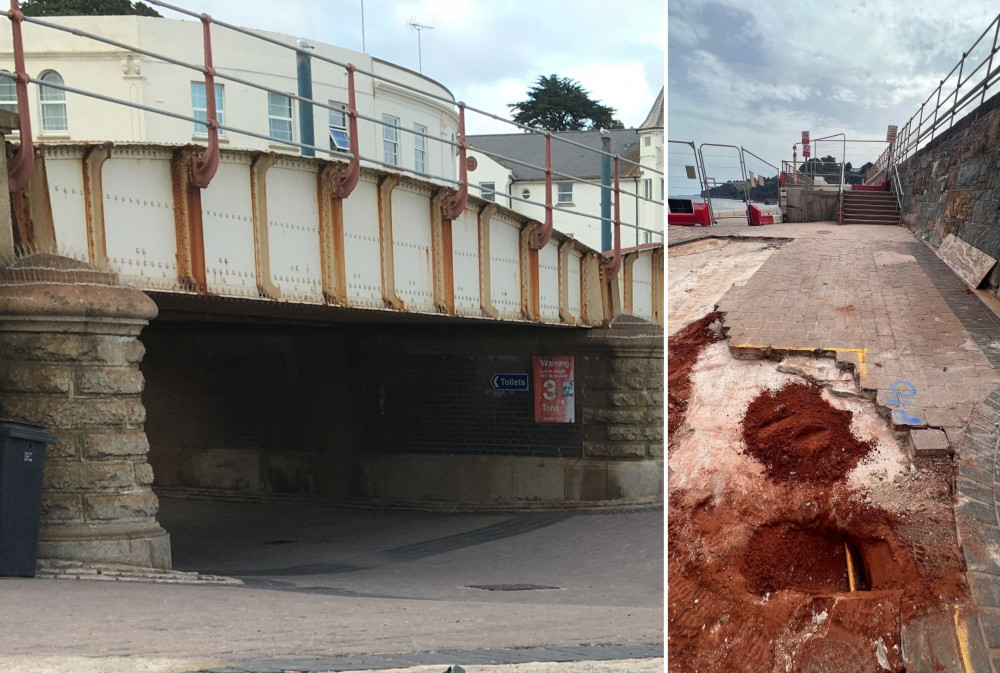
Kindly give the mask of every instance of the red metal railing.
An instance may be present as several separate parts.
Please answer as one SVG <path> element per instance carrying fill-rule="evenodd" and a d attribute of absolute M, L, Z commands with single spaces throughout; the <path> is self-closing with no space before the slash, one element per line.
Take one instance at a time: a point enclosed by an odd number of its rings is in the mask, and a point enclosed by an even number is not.
<path fill-rule="evenodd" d="M 192 122 L 206 127 L 207 146 L 193 166 L 191 184 L 204 189 L 209 185 L 218 167 L 220 130 L 321 152 L 347 160 L 347 166 L 338 173 L 337 196 L 347 197 L 359 181 L 361 160 L 398 171 L 399 166 L 360 155 L 358 121 L 362 119 L 454 147 L 458 150 L 458 180 L 446 175 L 419 174 L 453 185 L 456 191 L 445 202 L 445 214 L 450 220 L 459 217 L 466 206 L 469 190 L 467 160 L 466 111 L 472 111 L 532 133 L 544 133 L 546 146 L 545 203 L 540 203 L 513 195 L 504 195 L 507 199 L 544 207 L 546 216 L 532 237 L 533 248 L 542 249 L 552 236 L 554 204 L 552 184 L 556 176 L 609 189 L 607 185 L 552 170 L 551 147 L 553 140 L 582 148 L 598 156 L 610 154 L 549 132 L 519 124 L 490 113 L 379 74 L 360 70 L 354 65 L 309 52 L 268 36 L 159 0 L 147 0 L 152 4 L 200 20 L 203 31 L 203 64 L 192 64 L 104 37 L 34 17 L 24 17 L 17 0 L 11 0 L 11 10 L 3 13 L 11 20 L 14 39 L 15 75 L 0 72 L 0 76 L 13 77 L 17 84 L 19 121 L 21 128 L 21 147 L 10 168 L 11 189 L 23 189 L 30 177 L 33 154 L 27 87 L 30 83 Z M 349 119 L 350 137 L 349 152 L 274 137 L 218 122 L 215 80 L 222 79 L 276 94 L 328 110 L 343 111 L 325 102 L 270 88 L 215 69 L 213 62 L 211 28 L 213 24 L 344 68 L 347 74 L 349 107 L 345 112 Z M 24 48 L 20 31 L 23 21 L 97 41 L 200 72 L 205 79 L 206 107 L 205 120 L 61 84 L 40 81 L 29 77 L 24 67 Z M 360 114 L 357 107 L 355 77 L 356 72 L 377 80 L 388 81 L 423 97 L 456 106 L 458 111 L 458 134 L 455 141 L 436 137 Z M 663 175 L 662 171 L 614 155 L 616 164 L 614 197 L 616 212 L 620 212 L 619 160 L 651 173 Z M 511 159 L 477 148 L 484 155 L 538 169 L 530 163 Z M 584 212 L 566 210 L 572 216 L 605 221 L 600 216 Z M 615 247 L 620 250 L 620 216 L 615 216 Z M 662 205 L 662 201 L 641 197 L 637 191 L 629 197 Z M 662 237 L 662 231 L 639 227 L 637 222 L 634 227 Z"/>

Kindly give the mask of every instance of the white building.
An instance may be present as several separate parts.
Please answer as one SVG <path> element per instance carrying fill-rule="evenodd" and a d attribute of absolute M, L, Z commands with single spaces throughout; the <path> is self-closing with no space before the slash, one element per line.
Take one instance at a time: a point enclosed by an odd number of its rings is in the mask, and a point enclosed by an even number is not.
<path fill-rule="evenodd" d="M 454 105 L 423 96 L 423 92 L 454 101 L 452 94 L 442 85 L 412 71 L 349 49 L 310 41 L 310 54 L 329 58 L 416 88 L 418 92 L 359 73 L 355 75 L 358 113 L 431 136 L 427 138 L 359 119 L 359 141 L 362 158 L 398 166 L 401 171 L 455 177 L 454 148 L 433 139 L 456 140 L 458 116 Z M 204 77 L 200 72 L 79 36 L 26 22 L 22 30 L 28 76 L 203 120 L 206 114 Z M 35 85 L 28 87 L 36 142 L 86 141 L 143 142 L 177 144 L 206 142 L 205 128 L 192 122 Z M 227 131 L 220 135 L 220 146 L 300 154 L 300 148 L 283 141 L 302 142 L 298 102 L 285 95 L 278 95 L 216 77 L 219 120 L 224 125 L 273 138 L 269 140 Z M 48 17 L 46 21 L 81 30 L 191 64 L 203 64 L 201 22 L 137 16 Z M 213 64 L 220 75 L 229 74 L 281 92 L 298 92 L 296 52 L 219 26 L 212 26 Z M 345 109 L 348 101 L 346 69 L 311 57 L 313 99 Z M 315 145 L 335 150 L 331 130 L 348 128 L 344 114 L 313 106 Z M 0 79 L 0 109 L 16 110 L 16 96 L 12 79 Z M 12 71 L 13 55 L 10 31 L 0 31 L 0 51 Z M 292 47 L 297 46 L 297 38 L 276 33 L 254 31 Z M 317 151 L 316 156 L 327 159 L 330 155 Z"/>
<path fill-rule="evenodd" d="M 609 131 L 611 143 L 610 152 L 638 165 L 620 162 L 622 246 L 629 247 L 663 240 L 663 93 L 662 89 L 647 118 L 638 129 L 618 129 Z M 469 175 L 470 192 L 540 221 L 544 218 L 545 191 L 545 135 L 537 133 L 504 134 L 468 136 L 469 155 L 475 157 L 477 166 Z M 553 172 L 575 177 L 570 179 L 557 175 L 553 176 L 554 227 L 595 249 L 601 249 L 601 215 L 601 189 L 599 185 L 601 177 L 601 154 L 576 146 L 580 144 L 597 151 L 601 149 L 601 131 L 556 132 L 551 143 Z M 636 194 L 662 202 L 652 203 L 636 198 Z M 575 145 L 559 142 L 556 138 L 571 140 Z M 537 168 L 525 166 L 518 162 L 533 164 Z"/>

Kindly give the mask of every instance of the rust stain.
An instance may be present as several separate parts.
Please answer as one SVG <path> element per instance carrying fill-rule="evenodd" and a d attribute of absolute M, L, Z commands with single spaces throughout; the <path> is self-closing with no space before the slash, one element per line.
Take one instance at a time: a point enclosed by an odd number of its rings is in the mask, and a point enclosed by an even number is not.
<path fill-rule="evenodd" d="M 665 327 L 663 306 L 664 302 L 664 257 L 663 248 L 661 247 L 653 251 L 651 263 L 652 268 L 651 301 L 653 320 L 661 329 Z"/>
<path fill-rule="evenodd" d="M 560 321 L 566 324 L 573 325 L 577 322 L 575 317 L 570 310 L 569 303 L 569 287 L 570 253 L 574 246 L 572 239 L 566 239 L 559 245 L 558 252 L 558 311 Z"/>
<path fill-rule="evenodd" d="M 445 310 L 449 315 L 455 315 L 454 274 L 454 267 L 453 246 L 452 229 L 453 221 L 450 219 L 444 219 L 442 223 L 441 235 L 442 241 L 441 258 L 443 263 Z"/>
<path fill-rule="evenodd" d="M 201 201 L 202 189 L 190 183 L 187 188 L 188 212 L 188 225 L 190 229 L 190 241 L 191 277 L 195 291 L 202 294 L 207 293 L 207 283 L 203 223 L 202 205 Z"/>
<path fill-rule="evenodd" d="M 192 267 L 190 253 L 190 229 L 188 225 L 188 207 L 187 190 L 191 158 L 191 151 L 185 148 L 175 152 L 171 162 L 171 181 L 176 243 L 176 263 L 178 276 L 181 283 L 187 289 L 194 290 Z"/>
<path fill-rule="evenodd" d="M 432 272 L 432 283 L 435 307 L 439 312 L 449 315 L 455 314 L 454 290 L 454 268 L 452 237 L 452 223 L 449 198 L 446 190 L 438 190 L 430 199 L 431 248 L 429 252 L 428 264 Z"/>
<path fill-rule="evenodd" d="M 334 164 L 327 162 L 320 169 L 317 174 L 318 229 L 319 234 L 321 273 L 324 301 L 331 304 L 346 305 L 346 272 L 344 268 L 343 240 L 343 207 L 342 198 L 338 197 L 334 185 L 338 169 Z"/>
<path fill-rule="evenodd" d="M 528 221 L 522 227 L 519 237 L 519 249 L 521 288 L 521 311 L 525 320 L 537 321 L 539 317 L 538 260 L 538 251 L 533 249 L 531 245 L 535 231 L 535 222 Z"/>
<path fill-rule="evenodd" d="M 270 271 L 268 217 L 266 186 L 266 173 L 276 160 L 275 153 L 262 153 L 255 156 L 250 169 L 252 217 L 254 234 L 255 264 L 258 292 L 260 296 L 272 299 L 280 299 L 281 291 L 273 282 Z"/>
<path fill-rule="evenodd" d="M 633 265 L 638 256 L 638 253 L 630 253 L 623 256 L 622 260 L 623 272 L 623 309 L 626 314 L 634 315 L 634 282 Z"/>
<path fill-rule="evenodd" d="M 171 161 L 171 177 L 173 198 L 175 233 L 177 244 L 177 269 L 180 282 L 187 290 L 199 293 L 207 293 L 200 189 L 191 183 L 191 165 L 194 158 L 193 151 L 189 148 L 183 148 L 175 153 Z"/>
<path fill-rule="evenodd" d="M 404 303 L 397 295 L 395 287 L 393 241 L 392 192 L 399 182 L 399 176 L 394 174 L 380 176 L 377 186 L 378 217 L 380 234 L 380 259 L 382 286 L 382 297 L 385 307 L 401 311 L 406 309 Z"/>
<path fill-rule="evenodd" d="M 332 200 L 332 235 L 334 246 L 334 265 L 335 269 L 334 286 L 334 299 L 337 304 L 348 305 L 346 270 L 346 262 L 344 228 L 343 198 L 337 197 Z"/>
<path fill-rule="evenodd" d="M 490 238 L 491 219 L 497 208 L 497 204 L 489 203 L 478 213 L 478 233 L 480 305 L 483 314 L 488 317 L 499 318 L 499 313 L 492 303 Z"/>
<path fill-rule="evenodd" d="M 100 267 L 106 267 L 108 262 L 103 201 L 103 178 L 102 174 L 104 162 L 110 157 L 112 149 L 111 142 L 100 146 L 92 146 L 85 151 L 82 160 L 83 188 L 88 245 L 88 255 L 91 262 Z"/>

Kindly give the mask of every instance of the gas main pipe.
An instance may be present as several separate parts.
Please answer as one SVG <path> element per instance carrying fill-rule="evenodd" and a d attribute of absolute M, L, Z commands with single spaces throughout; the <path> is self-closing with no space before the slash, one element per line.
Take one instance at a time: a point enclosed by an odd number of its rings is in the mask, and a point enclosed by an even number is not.
<path fill-rule="evenodd" d="M 25 65 L 22 35 L 22 26 L 24 15 L 19 6 L 19 0 L 10 0 L 10 11 L 9 18 L 12 24 L 12 34 L 15 65 L 16 87 L 20 141 L 20 147 L 9 168 L 8 177 L 10 192 L 18 192 L 27 186 L 33 167 L 34 153 L 27 85 L 29 80 Z"/>

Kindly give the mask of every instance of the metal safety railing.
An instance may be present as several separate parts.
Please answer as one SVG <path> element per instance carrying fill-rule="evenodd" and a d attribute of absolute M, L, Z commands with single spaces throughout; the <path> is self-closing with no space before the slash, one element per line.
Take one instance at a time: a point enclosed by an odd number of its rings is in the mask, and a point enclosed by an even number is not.
<path fill-rule="evenodd" d="M 466 115 L 471 112 L 511 125 L 523 131 L 544 135 L 546 163 L 544 167 L 476 148 L 477 152 L 500 161 L 515 163 L 545 172 L 545 201 L 541 202 L 506 193 L 503 198 L 545 208 L 544 222 L 535 221 L 536 229 L 530 245 L 537 250 L 546 246 L 553 232 L 553 178 L 561 178 L 595 186 L 612 195 L 615 208 L 614 219 L 576 210 L 560 209 L 566 215 L 597 220 L 605 227 L 614 226 L 614 250 L 602 256 L 611 279 L 621 264 L 621 226 L 627 226 L 662 237 L 663 231 L 621 222 L 620 204 L 625 197 L 662 206 L 664 201 L 640 195 L 637 181 L 635 194 L 621 189 L 621 165 L 631 165 L 646 173 L 663 176 L 663 170 L 585 145 L 542 129 L 530 127 L 375 72 L 366 70 L 279 40 L 161 0 L 147 0 L 150 4 L 200 20 L 203 34 L 203 63 L 192 63 L 55 22 L 23 15 L 18 0 L 10 0 L 10 10 L 0 12 L 11 20 L 15 64 L 14 73 L 0 72 L 0 76 L 15 81 L 21 144 L 9 168 L 10 191 L 22 190 L 30 177 L 34 153 L 27 85 L 31 84 L 190 122 L 205 127 L 206 145 L 197 160 L 192 180 L 194 186 L 204 188 L 209 185 L 219 164 L 219 131 L 265 140 L 300 149 L 305 157 L 320 152 L 348 164 L 338 173 L 335 192 L 338 198 L 347 198 L 359 180 L 361 162 L 395 171 L 406 170 L 397 164 L 362 155 L 359 146 L 358 120 L 363 120 L 382 127 L 404 132 L 454 148 L 458 155 L 458 177 L 413 170 L 415 175 L 451 186 L 456 190 L 444 203 L 445 217 L 456 220 L 464 209 L 469 192 Z M 22 27 L 23 23 L 30 23 L 146 56 L 200 73 L 205 79 L 206 113 L 200 118 L 50 81 L 30 77 L 25 69 Z M 297 57 L 325 62 L 344 69 L 347 75 L 348 103 L 346 109 L 311 97 L 266 86 L 233 74 L 216 70 L 212 58 L 212 26 L 220 27 L 295 52 Z M 344 114 L 348 125 L 349 150 L 262 133 L 219 122 L 215 89 L 217 79 L 286 97 L 304 106 L 316 107 Z M 358 112 L 356 79 L 358 75 L 392 84 L 422 98 L 456 108 L 458 130 L 456 139 L 441 138 Z M 592 152 L 596 159 L 614 162 L 613 180 L 598 182 L 552 170 L 552 142 L 559 142 Z"/>
<path fill-rule="evenodd" d="M 719 219 L 743 218 L 750 224 L 754 193 L 761 189 L 774 190 L 774 200 L 778 200 L 779 168 L 742 146 L 711 143 L 702 143 L 698 145 L 692 141 L 667 140 L 668 146 L 674 145 L 679 152 L 681 148 L 690 149 L 690 164 L 687 152 L 682 156 L 668 154 L 669 177 L 674 181 L 671 190 L 683 189 L 686 193 L 682 196 L 691 197 L 690 190 L 697 188 L 699 198 L 704 199 L 708 209 L 710 224 L 719 224 Z M 738 201 L 742 204 L 736 209 L 716 208 L 724 200 Z M 725 194 L 713 196 L 713 191 Z"/>
<path fill-rule="evenodd" d="M 1000 36 L 1000 14 L 998 14 L 954 66 L 911 117 L 898 131 L 895 140 L 878 159 L 872 169 L 871 175 L 888 175 L 890 166 L 902 163 L 941 132 L 953 126 L 954 122 L 983 103 L 988 90 L 1000 80 L 1000 60 L 997 69 L 993 68 L 995 57 L 1000 48 L 997 43 Z M 983 40 L 992 32 L 992 42 Z"/>

